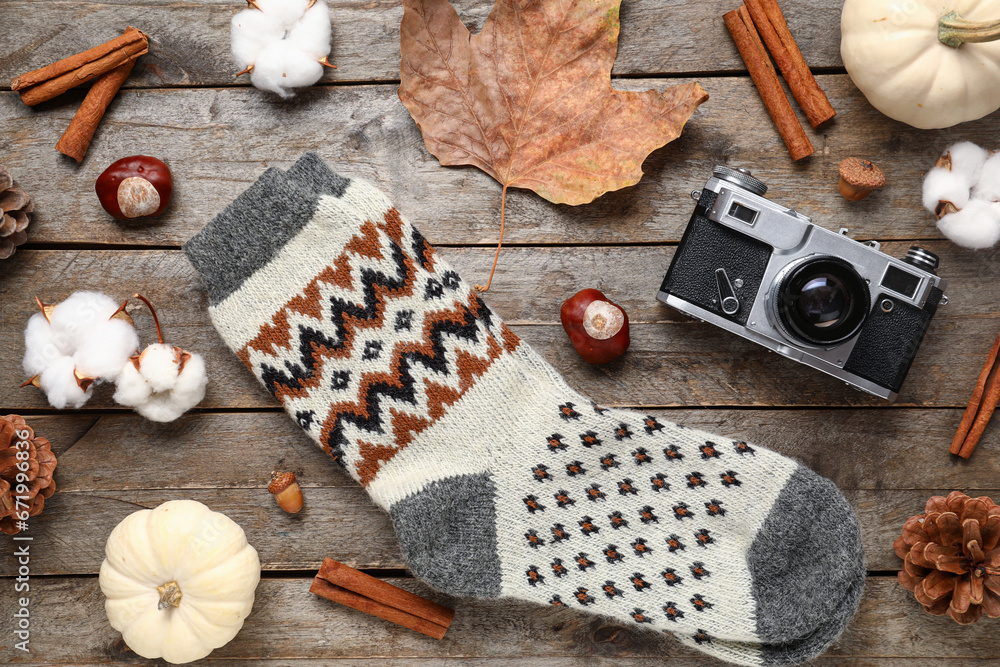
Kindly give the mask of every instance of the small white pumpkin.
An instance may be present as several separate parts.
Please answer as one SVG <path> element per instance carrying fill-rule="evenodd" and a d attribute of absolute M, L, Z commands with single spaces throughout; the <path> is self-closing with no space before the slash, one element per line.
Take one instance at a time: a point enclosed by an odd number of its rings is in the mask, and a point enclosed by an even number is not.
<path fill-rule="evenodd" d="M 844 64 L 853 81 L 875 108 L 890 117 L 921 129 L 943 128 L 983 117 L 1000 108 L 1000 42 L 991 41 L 1000 38 L 1000 0 L 845 0 L 841 21 L 841 53 Z"/>
<path fill-rule="evenodd" d="M 128 516 L 114 528 L 106 543 L 106 557 L 100 569 L 99 584 L 106 598 L 105 609 L 112 627 L 121 632 L 130 649 L 144 658 L 161 658 L 171 663 L 185 663 L 200 659 L 232 640 L 241 628 L 253 605 L 255 590 L 260 578 L 260 564 L 257 552 L 247 541 L 243 528 L 227 517 L 191 499 L 165 502 L 153 510 L 140 510 Z"/>

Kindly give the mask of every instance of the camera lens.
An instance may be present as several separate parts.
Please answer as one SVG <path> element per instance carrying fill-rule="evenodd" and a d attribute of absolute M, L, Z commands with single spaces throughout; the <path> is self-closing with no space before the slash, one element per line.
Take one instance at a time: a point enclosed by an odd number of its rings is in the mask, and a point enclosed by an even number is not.
<path fill-rule="evenodd" d="M 869 292 L 867 284 L 849 264 L 836 258 L 821 257 L 806 261 L 791 270 L 781 283 L 777 293 L 777 313 L 789 334 L 803 342 L 823 346 L 835 345 L 851 338 L 859 331 L 866 317 L 869 304 Z"/>

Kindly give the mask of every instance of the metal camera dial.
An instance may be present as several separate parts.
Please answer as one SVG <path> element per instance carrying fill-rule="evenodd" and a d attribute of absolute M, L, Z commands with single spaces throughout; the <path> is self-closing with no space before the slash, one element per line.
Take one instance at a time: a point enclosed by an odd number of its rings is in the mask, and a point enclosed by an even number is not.
<path fill-rule="evenodd" d="M 713 175 L 717 178 L 734 184 L 746 189 L 759 196 L 764 196 L 768 189 L 767 185 L 754 177 L 749 170 L 740 168 L 736 169 L 724 166 L 716 166 L 713 171 Z"/>
<path fill-rule="evenodd" d="M 906 257 L 902 260 L 929 273 L 936 275 L 936 270 L 939 265 L 939 257 L 935 254 L 924 249 L 918 246 L 910 246 Z"/>

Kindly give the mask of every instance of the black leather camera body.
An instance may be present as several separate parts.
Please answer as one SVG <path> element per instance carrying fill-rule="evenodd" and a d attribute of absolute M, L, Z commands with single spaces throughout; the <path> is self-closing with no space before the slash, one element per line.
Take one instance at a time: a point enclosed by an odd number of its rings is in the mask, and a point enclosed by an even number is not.
<path fill-rule="evenodd" d="M 877 242 L 860 243 L 848 237 L 844 228 L 838 234 L 815 225 L 808 217 L 763 198 L 767 187 L 745 170 L 717 167 L 703 189 L 692 193 L 697 205 L 656 297 L 675 309 L 746 338 L 842 380 L 852 386 L 890 401 L 896 398 L 938 306 L 946 304 L 946 281 L 936 276 L 937 256 L 914 245 L 903 260 L 882 253 Z"/>

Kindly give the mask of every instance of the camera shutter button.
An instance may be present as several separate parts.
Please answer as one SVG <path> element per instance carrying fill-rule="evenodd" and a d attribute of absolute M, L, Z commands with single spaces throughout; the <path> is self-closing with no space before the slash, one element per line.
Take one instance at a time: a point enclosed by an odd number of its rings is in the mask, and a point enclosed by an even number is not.
<path fill-rule="evenodd" d="M 736 296 L 732 285 L 724 268 L 718 268 L 716 272 L 717 285 L 722 312 L 728 315 L 734 315 L 740 310 L 740 302 Z"/>

